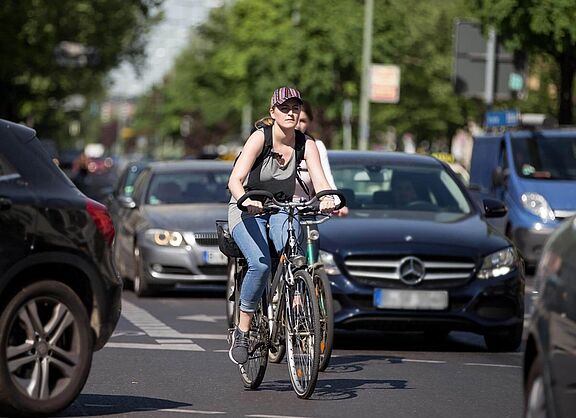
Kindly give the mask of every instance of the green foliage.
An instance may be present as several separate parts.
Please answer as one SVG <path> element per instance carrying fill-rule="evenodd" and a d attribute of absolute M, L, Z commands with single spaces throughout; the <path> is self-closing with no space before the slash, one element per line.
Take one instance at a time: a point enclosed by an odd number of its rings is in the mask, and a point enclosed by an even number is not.
<path fill-rule="evenodd" d="M 558 111 L 560 123 L 572 123 L 574 79 L 576 72 L 576 18 L 576 2 L 572 0 L 476 0 L 482 22 L 486 25 L 494 25 L 499 35 L 505 39 L 508 47 L 512 49 L 534 54 L 540 59 L 542 54 L 547 55 L 555 60 L 557 77 L 556 82 L 560 89 Z M 537 73 L 545 81 L 550 73 L 545 65 L 543 74 Z"/>
<path fill-rule="evenodd" d="M 146 37 L 149 27 L 157 18 L 157 8 L 163 0 L 60 0 L 56 1 L 36 0 L 0 1 L 0 25 L 3 35 L 0 39 L 0 56 L 2 63 L 0 67 L 0 113 L 2 117 L 18 121 L 25 120 L 31 122 L 44 135 L 54 135 L 62 131 L 70 117 L 63 112 L 60 106 L 63 99 L 72 94 L 81 94 L 89 98 L 97 96 L 103 89 L 106 74 L 125 59 L 137 66 L 142 62 Z M 60 66 L 56 61 L 55 50 L 62 40 L 96 48 L 99 56 L 97 65 L 73 68 Z"/>
<path fill-rule="evenodd" d="M 354 104 L 359 103 L 364 15 L 364 0 L 295 0 L 288 2 L 277 0 L 237 0 L 213 11 L 208 21 L 192 34 L 190 44 L 178 60 L 162 89 L 165 94 L 165 112 L 179 118 L 186 114 L 193 117 L 195 127 L 206 135 L 205 142 L 219 143 L 239 136 L 242 108 L 248 104 L 253 105 L 253 119 L 267 115 L 270 95 L 275 88 L 282 85 L 295 85 L 315 109 L 318 134 L 335 147 L 341 142 L 341 114 L 343 100 L 349 98 Z M 402 73 L 400 104 L 371 104 L 371 144 L 375 142 L 380 133 L 393 126 L 399 134 L 409 130 L 419 138 L 430 140 L 449 137 L 456 128 L 466 124 L 467 118 L 478 116 L 478 107 L 471 102 L 454 96 L 451 80 L 452 60 L 452 34 L 456 18 L 471 18 L 474 14 L 467 0 L 376 0 L 374 13 L 373 62 L 400 65 Z M 167 122 L 161 122 L 160 130 L 177 134 L 177 126 L 167 126 Z M 358 110 L 355 104 L 353 118 L 357 118 Z"/>

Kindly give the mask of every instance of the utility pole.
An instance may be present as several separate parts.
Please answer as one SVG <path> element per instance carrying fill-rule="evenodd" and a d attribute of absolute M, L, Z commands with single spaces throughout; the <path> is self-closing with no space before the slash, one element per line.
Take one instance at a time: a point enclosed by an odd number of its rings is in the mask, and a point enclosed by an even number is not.
<path fill-rule="evenodd" d="M 496 47 L 496 32 L 494 27 L 489 27 L 488 38 L 486 46 L 486 59 L 484 100 L 488 110 L 492 107 L 494 100 L 494 89 L 495 69 Z"/>
<path fill-rule="evenodd" d="M 367 151 L 368 147 L 370 112 L 369 94 L 370 82 L 370 75 L 372 44 L 373 20 L 373 16 L 374 0 L 365 0 L 365 11 L 364 22 L 363 41 L 362 64 L 361 91 L 359 115 L 359 128 L 358 149 Z"/>

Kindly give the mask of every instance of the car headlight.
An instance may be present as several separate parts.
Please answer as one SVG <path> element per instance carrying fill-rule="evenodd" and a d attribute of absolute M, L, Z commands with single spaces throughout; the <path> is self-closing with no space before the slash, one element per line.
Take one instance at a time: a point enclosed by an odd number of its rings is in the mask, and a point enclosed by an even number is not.
<path fill-rule="evenodd" d="M 325 272 L 329 275 L 340 275 L 341 272 L 335 262 L 333 254 L 320 250 L 319 253 L 319 260 L 323 263 Z"/>
<path fill-rule="evenodd" d="M 537 193 L 528 192 L 530 193 L 523 193 L 521 196 L 521 200 L 524 208 L 528 210 L 531 213 L 539 217 L 544 221 L 551 221 L 555 220 L 555 216 L 553 211 L 546 200 L 543 196 Z"/>
<path fill-rule="evenodd" d="M 517 253 L 511 246 L 502 250 L 493 253 L 485 257 L 482 265 L 477 275 L 478 278 L 485 279 L 495 278 L 507 274 L 517 268 L 519 260 Z"/>
<path fill-rule="evenodd" d="M 175 231 L 171 231 L 159 229 L 151 229 L 146 232 L 145 236 L 155 244 L 159 246 L 168 246 L 177 247 L 181 246 L 184 242 L 183 235 L 179 232 Z"/>

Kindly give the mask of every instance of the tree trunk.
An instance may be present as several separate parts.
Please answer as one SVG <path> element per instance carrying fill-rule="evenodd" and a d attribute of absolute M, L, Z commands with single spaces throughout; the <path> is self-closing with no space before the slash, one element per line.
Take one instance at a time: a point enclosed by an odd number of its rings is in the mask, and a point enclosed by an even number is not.
<path fill-rule="evenodd" d="M 567 53 L 562 55 L 558 58 L 561 74 L 561 79 L 559 95 L 559 105 L 558 122 L 562 125 L 568 125 L 573 123 L 573 96 L 574 78 L 576 71 L 576 67 L 574 57 Z"/>

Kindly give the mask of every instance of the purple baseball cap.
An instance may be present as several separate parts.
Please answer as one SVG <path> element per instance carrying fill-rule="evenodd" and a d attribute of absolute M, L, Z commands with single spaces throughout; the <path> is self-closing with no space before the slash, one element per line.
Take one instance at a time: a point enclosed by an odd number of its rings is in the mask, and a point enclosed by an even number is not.
<path fill-rule="evenodd" d="M 289 99 L 296 98 L 302 105 L 304 100 L 302 100 L 300 92 L 296 89 L 288 87 L 280 87 L 275 90 L 271 98 L 271 107 L 274 107 L 280 105 Z"/>

